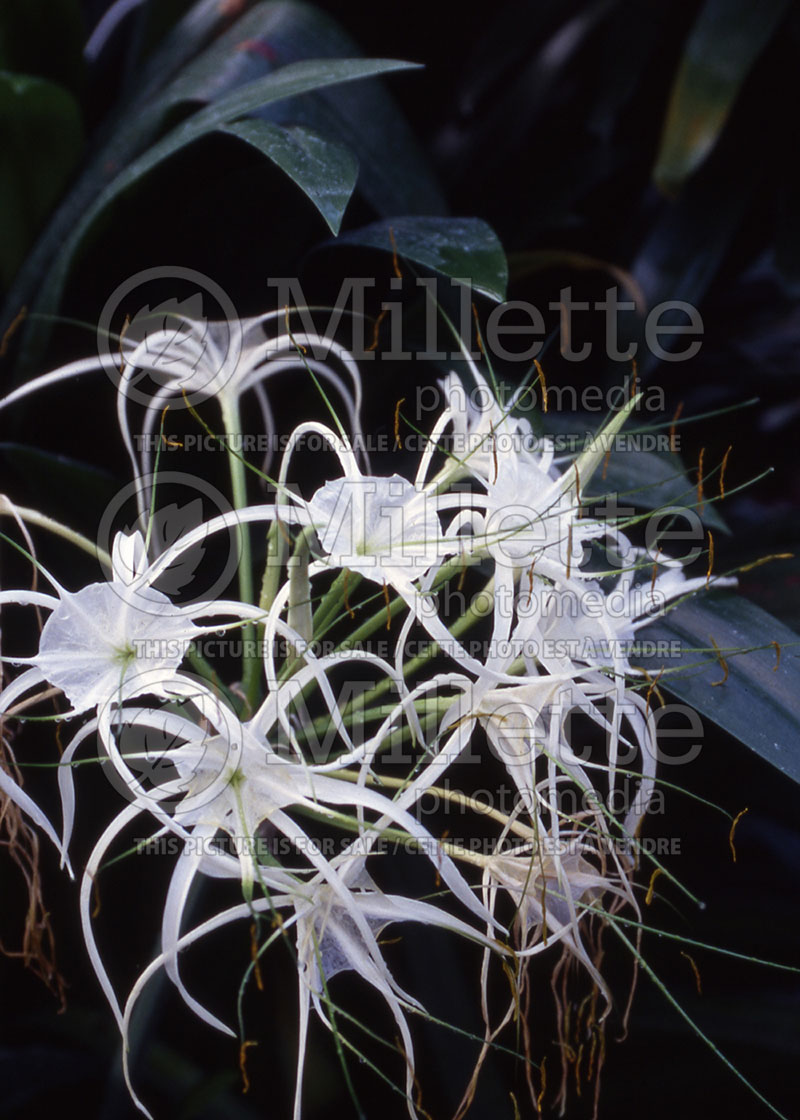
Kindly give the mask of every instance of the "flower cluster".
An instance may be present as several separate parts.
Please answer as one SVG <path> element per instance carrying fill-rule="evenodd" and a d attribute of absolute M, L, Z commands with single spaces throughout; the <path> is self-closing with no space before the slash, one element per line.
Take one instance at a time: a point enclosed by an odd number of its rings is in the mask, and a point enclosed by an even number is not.
<path fill-rule="evenodd" d="M 479 409 L 455 372 L 441 382 L 445 403 L 413 474 L 373 474 L 354 452 L 362 388 L 353 359 L 324 338 L 266 335 L 268 316 L 242 323 L 236 362 L 220 357 L 215 324 L 120 341 L 123 369 L 116 383 L 122 436 L 134 468 L 142 524 L 115 537 L 106 578 L 72 591 L 30 557 L 51 591 L 0 590 L 0 603 L 34 607 L 47 614 L 34 655 L 3 658 L 20 670 L 0 693 L 0 716 L 20 719 L 43 696 L 61 693 L 68 707 L 57 717 L 76 728 L 57 765 L 63 819 L 60 833 L 10 773 L 0 769 L 0 791 L 47 833 L 67 865 L 79 797 L 74 768 L 78 751 L 95 742 L 119 803 L 84 865 L 79 899 L 89 955 L 122 1032 L 125 1053 L 133 1009 L 147 980 L 162 966 L 188 1006 L 212 1027 L 234 1033 L 186 988 L 178 968 L 182 950 L 228 923 L 248 918 L 261 937 L 253 963 L 274 940 L 286 941 L 296 962 L 300 1007 L 295 1118 L 300 1117 L 309 1008 L 333 1026 L 330 982 L 337 973 L 353 969 L 382 995 L 403 1043 L 408 1111 L 414 1117 L 414 1049 L 408 1014 L 423 1011 L 419 1001 L 400 987 L 385 961 L 379 935 L 388 924 L 411 922 L 443 928 L 483 946 L 482 988 L 487 1047 L 515 1008 L 493 1026 L 487 995 L 489 965 L 500 958 L 521 984 L 531 958 L 557 945 L 582 966 L 608 1008 L 611 1000 L 585 929 L 621 904 L 637 908 L 633 884 L 639 832 L 655 777 L 656 733 L 642 671 L 631 663 L 628 647 L 637 629 L 707 582 L 633 544 L 619 524 L 585 515 L 583 493 L 626 414 L 624 409 L 577 458 L 559 462 L 546 440 L 531 452 L 530 427 L 472 365 L 469 372 L 487 404 Z M 286 368 L 339 391 L 347 423 L 307 421 L 294 428 L 274 479 L 229 449 L 234 506 L 161 548 L 148 527 L 157 511 L 157 465 L 136 453 L 128 416 L 131 393 L 145 369 L 161 378 L 145 408 L 144 430 L 152 434 L 168 400 L 180 392 L 218 401 L 227 445 L 233 446 L 240 396 L 255 391 L 265 425 L 273 422 L 263 383 Z M 95 942 L 91 905 L 93 883 L 113 843 L 142 819 L 182 844 L 163 906 L 160 952 L 121 1003 Z M 195 547 L 232 530 L 238 559 L 240 597 L 179 603 L 166 590 L 169 572 Z M 420 852 L 448 897 L 440 904 L 381 889 L 382 862 L 391 850 Z M 423 822 L 425 800 L 435 796 L 468 811 L 494 834 L 482 848 Z M 208 876 L 238 885 L 234 904 L 187 932 L 183 922 L 191 888 Z M 226 680 L 228 661 L 204 656 L 203 638 L 245 636 L 241 681 Z M 307 487 L 301 445 L 312 432 L 330 449 L 331 478 Z M 476 761 L 484 784 L 508 781 L 515 797 L 510 812 L 486 805 L 468 792 Z M 0 409 L 46 385 L 99 367 L 89 359 L 39 379 L 0 402 Z M 63 528 L 2 499 L 29 542 L 28 525 Z M 255 505 L 247 501 L 248 471 L 270 482 L 272 499 Z M 577 749 L 575 715 L 594 729 L 591 749 Z M 611 794 L 624 786 L 627 808 L 619 813 Z M 306 356 L 326 343 L 330 360 Z"/>

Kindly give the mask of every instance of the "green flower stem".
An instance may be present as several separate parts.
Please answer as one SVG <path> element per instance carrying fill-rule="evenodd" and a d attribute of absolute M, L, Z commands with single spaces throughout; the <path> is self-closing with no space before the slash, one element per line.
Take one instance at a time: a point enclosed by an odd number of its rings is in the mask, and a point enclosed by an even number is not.
<path fill-rule="evenodd" d="M 345 831 L 357 834 L 370 830 L 370 824 L 359 821 L 357 817 L 334 810 L 313 809 L 307 806 L 298 805 L 293 808 L 299 814 L 318 822 L 331 824 Z M 483 868 L 491 862 L 491 857 L 464 848 L 459 844 L 440 838 L 437 842 L 448 856 Z M 387 826 L 380 829 L 380 837 L 410 846 L 416 846 L 419 842 L 416 838 L 398 827 Z M 484 810 L 484 815 L 496 815 L 503 818 L 496 810 L 488 814 Z M 441 794 L 447 791 L 436 790 Z"/>
<path fill-rule="evenodd" d="M 219 694 L 223 695 L 232 707 L 241 717 L 242 699 L 230 690 L 220 678 L 216 671 L 207 660 L 194 646 L 190 646 L 187 655 L 187 660 L 197 675 L 210 684 Z"/>
<path fill-rule="evenodd" d="M 279 526 L 277 518 L 270 526 L 267 536 L 266 562 L 263 574 L 259 599 L 259 607 L 267 613 L 272 605 L 279 590 L 281 569 L 285 565 L 288 554 L 288 543 L 284 535 L 289 531 Z M 276 509 L 280 504 L 280 495 L 276 495 Z"/>
<path fill-rule="evenodd" d="M 412 703 L 418 713 L 431 713 L 435 715 L 446 710 L 452 703 L 452 698 L 420 697 Z M 385 718 L 395 710 L 397 705 L 389 704 L 384 704 L 367 709 L 363 709 L 356 713 L 352 713 L 348 707 L 343 714 L 343 718 L 352 714 L 360 714 L 363 721 L 374 722 Z M 326 715 L 318 717 L 311 721 L 309 729 L 316 734 L 325 733 L 331 724 L 330 716 Z M 303 738 L 302 729 L 298 734 L 298 738 Z"/>
<path fill-rule="evenodd" d="M 468 808 L 480 815 L 491 818 L 518 835 L 528 840 L 536 840 L 536 831 L 517 820 L 513 820 L 499 810 L 494 809 L 470 796 L 459 791 L 438 786 L 430 786 L 424 792 L 434 794 L 449 802 L 458 806 Z M 371 785 L 403 790 L 408 786 L 408 780 L 381 775 L 367 774 L 367 782 Z M 487 861 L 487 857 L 462 849 L 457 845 L 444 840 L 440 842 L 448 853 L 484 865 Z M 353 782 L 358 781 L 358 775 L 348 771 L 337 772 L 337 777 Z"/>
<path fill-rule="evenodd" d="M 228 438 L 227 448 L 234 508 L 238 510 L 245 508 L 247 504 L 246 468 L 244 463 L 232 450 L 233 437 L 241 435 L 241 421 L 237 398 L 220 394 L 219 398 L 222 414 L 223 427 Z M 259 698 L 261 675 L 261 663 L 257 653 L 248 656 L 248 649 L 255 648 L 257 634 L 255 624 L 249 621 L 243 626 L 242 687 L 251 711 L 255 709 Z M 254 604 L 254 590 L 252 574 L 252 561 L 249 526 L 238 525 L 236 531 L 238 559 L 238 578 L 240 599 L 247 604 Z"/>
<path fill-rule="evenodd" d="M 346 568 L 341 570 L 315 612 L 313 619 L 313 630 L 315 638 L 321 637 L 328 628 L 336 621 L 341 608 L 347 609 L 350 595 L 358 586 L 362 578 L 360 574 Z M 383 616 L 385 622 L 385 612 Z"/>

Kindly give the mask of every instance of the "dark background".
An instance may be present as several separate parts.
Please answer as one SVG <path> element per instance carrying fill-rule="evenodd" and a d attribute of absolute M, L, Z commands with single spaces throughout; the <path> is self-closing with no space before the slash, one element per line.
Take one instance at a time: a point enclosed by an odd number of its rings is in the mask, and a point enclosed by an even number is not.
<path fill-rule="evenodd" d="M 698 305 L 705 325 L 702 350 L 689 363 L 641 363 L 642 382 L 663 387 L 668 418 L 682 400 L 686 417 L 758 398 L 758 404 L 681 429 L 684 463 L 718 462 L 730 444 L 729 488 L 774 467 L 774 472 L 723 505 L 730 535 L 717 534 L 718 570 L 798 545 L 800 497 L 798 359 L 800 269 L 797 88 L 800 21 L 791 5 L 738 91 L 717 144 L 691 177 L 667 193 L 652 181 L 669 97 L 700 3 L 501 2 L 477 8 L 411 1 L 405 4 L 322 4 L 365 54 L 424 62 L 422 71 L 393 76 L 387 83 L 438 182 L 440 212 L 486 219 L 511 257 L 510 297 L 545 305 L 570 283 L 577 298 L 597 299 L 611 283 L 610 266 L 638 282 L 649 305 L 675 297 Z M 310 298 L 334 299 L 342 277 L 366 269 L 378 279 L 374 311 L 392 273 L 388 255 L 318 247 L 330 237 L 317 213 L 278 172 L 228 139 L 208 138 L 175 157 L 113 207 L 75 264 L 62 314 L 92 324 L 113 286 L 143 267 L 171 262 L 198 269 L 221 283 L 244 315 L 269 306 L 268 276 L 300 275 Z M 672 792 L 663 831 L 682 840 L 673 870 L 707 905 L 702 912 L 674 891 L 645 911 L 645 920 L 702 941 L 796 966 L 800 844 L 798 787 L 707 723 L 702 754 L 682 778 L 696 794 L 733 812 L 750 807 L 737 832 L 738 862 L 732 863 L 724 817 Z M 134 1115 L 116 1069 L 118 1035 L 85 955 L 77 922 L 77 895 L 44 847 L 45 896 L 56 934 L 58 965 L 68 984 L 66 1011 L 19 962 L 1 959 L 0 1114 L 20 1120 L 71 1106 L 90 1118 Z M 278 946 L 267 972 L 267 991 L 248 995 L 250 1094 L 240 1095 L 236 1044 L 198 1023 L 166 984 L 157 991 L 135 1080 L 157 1117 L 287 1117 L 294 1077 L 295 982 L 289 956 Z M 788 1116 L 796 1115 L 800 991 L 796 977 L 650 936 L 643 943 L 647 959 L 706 1034 Z M 78 392 L 65 385 L 19 410 L 3 433 L 3 490 L 90 533 L 105 499 L 127 478 L 110 396 L 87 382 Z M 688 1028 L 646 977 L 640 977 L 627 1041 L 609 1042 L 599 1116 L 769 1114 Z M 153 26 L 187 6 L 166 2 L 129 17 L 94 68 L 74 67 L 56 21 L 31 25 L 23 51 L 7 36 L 5 66 L 62 81 L 78 95 L 89 146 L 136 75 L 136 50 L 146 51 Z M 169 868 L 153 857 L 145 867 L 121 865 L 103 883 L 100 945 L 120 990 L 152 956 Z M 479 1032 L 477 954 L 444 937 L 410 929 L 387 956 L 400 981 L 436 1015 Z M 476 1048 L 443 1028 L 415 1025 L 424 1105 L 435 1118 L 453 1115 Z M 188 985 L 216 1009 L 230 1007 L 230 991 L 249 959 L 246 939 L 232 932 L 186 958 Z M 314 1023 L 306 1082 L 306 1116 L 354 1115 L 328 1034 Z M 800 562 L 790 559 L 743 575 L 741 591 L 791 626 L 800 627 Z M 524 1116 L 531 1114 L 520 1066 L 502 1055 L 488 1059 L 472 1116 L 513 1116 L 512 1091 Z M 390 432 L 394 401 L 431 371 L 371 369 L 364 428 Z M 533 1005 L 534 1039 L 556 1082 L 555 1030 L 544 955 Z M 550 349 L 546 366 L 553 383 L 619 383 L 623 373 L 611 363 L 572 367 Z M 405 1108 L 367 1069 L 352 1065 L 365 1116 L 401 1116 Z M 76 491 L 72 474 L 24 457 L 8 443 L 35 445 L 93 465 L 92 488 Z M 59 326 L 50 339 L 42 370 L 87 352 L 87 332 Z M 364 985 L 341 979 L 340 999 L 390 1033 L 386 1017 Z M 3 943 L 13 946 L 21 886 L 4 867 L 1 882 Z M 631 962 L 608 933 L 605 971 L 624 1005 Z M 385 215 L 360 192 L 346 211 L 346 230 Z M 103 777 L 80 774 L 86 806 L 101 798 Z M 104 821 L 88 820 L 76 838 L 76 853 L 85 852 Z M 5 387 L 21 378 L 12 349 L 0 369 Z M 566 1116 L 592 1115 L 590 1102 L 573 1094 Z M 276 409 L 299 406 L 294 388 L 278 390 Z M 85 3 L 85 28 L 92 28 L 105 5 Z M 682 949 L 692 954 L 702 977 L 702 997 Z M 46 223 L 45 209 L 31 216 L 31 239 Z M 401 874 L 427 880 L 413 861 Z M 729 4 L 733 24 L 748 5 Z M 616 1011 L 608 1035 L 620 1033 Z"/>

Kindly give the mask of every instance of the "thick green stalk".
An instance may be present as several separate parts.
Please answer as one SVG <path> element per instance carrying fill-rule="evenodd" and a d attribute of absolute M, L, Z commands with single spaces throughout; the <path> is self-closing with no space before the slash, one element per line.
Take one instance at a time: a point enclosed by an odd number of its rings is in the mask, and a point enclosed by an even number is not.
<path fill-rule="evenodd" d="M 232 443 L 242 434 L 238 398 L 220 394 L 223 427 L 228 441 L 226 447 L 228 456 L 234 509 L 240 510 L 247 506 L 246 466 L 240 456 L 233 450 Z M 257 632 L 254 623 L 248 622 L 243 626 L 242 685 L 250 709 L 254 710 L 258 703 L 261 677 L 261 662 L 257 650 Z M 254 590 L 249 526 L 239 524 L 236 530 L 236 539 L 238 558 L 238 582 L 240 599 L 247 604 L 254 604 Z"/>

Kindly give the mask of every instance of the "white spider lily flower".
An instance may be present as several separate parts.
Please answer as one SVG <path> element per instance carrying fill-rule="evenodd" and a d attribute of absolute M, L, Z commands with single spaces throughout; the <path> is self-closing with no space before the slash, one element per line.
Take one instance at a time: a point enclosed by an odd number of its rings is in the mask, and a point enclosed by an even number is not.
<path fill-rule="evenodd" d="M 342 396 L 351 421 L 355 423 L 360 409 L 362 393 L 359 369 L 347 350 L 330 337 L 305 332 L 267 337 L 263 325 L 283 316 L 284 312 L 270 312 L 243 320 L 233 318 L 216 322 L 198 318 L 175 306 L 160 313 L 161 326 L 155 317 L 152 329 L 144 329 L 155 312 L 136 317 L 119 341 L 119 354 L 112 355 L 122 400 L 121 416 L 138 374 L 148 373 L 161 383 L 155 394 L 147 394 L 147 404 L 156 417 L 149 420 L 150 431 L 170 397 L 184 393 L 195 399 L 211 398 L 233 401 L 276 374 L 290 368 L 309 368 L 319 377 L 335 386 Z M 80 359 L 26 382 L 0 400 L 0 411 L 37 391 L 87 373 L 108 370 L 112 357 L 109 351 L 96 356 Z M 316 355 L 332 355 L 344 367 L 350 386 L 339 373 Z M 265 421 L 272 418 L 263 396 L 259 398 Z M 121 358 L 123 363 L 121 375 L 116 368 Z"/>
<path fill-rule="evenodd" d="M 143 538 L 137 533 L 127 536 L 118 533 L 113 546 L 111 579 L 89 584 L 75 592 L 68 591 L 48 572 L 41 570 L 57 592 L 57 596 L 23 591 L 0 591 L 0 603 L 28 604 L 46 608 L 51 612 L 42 630 L 37 653 L 31 658 L 5 658 L 13 664 L 32 666 L 14 682 L 14 697 L 44 681 L 62 691 L 71 705 L 70 716 L 84 713 L 108 703 L 155 690 L 174 678 L 191 642 L 216 627 L 195 625 L 194 619 L 201 616 L 238 614 L 236 604 L 225 602 L 180 607 L 152 586 L 152 571 L 147 565 Z"/>
<path fill-rule="evenodd" d="M 3 657 L 7 663 L 28 667 L 0 691 L 0 717 L 21 698 L 44 683 L 60 689 L 71 706 L 64 719 L 115 706 L 143 694 L 171 695 L 182 679 L 180 668 L 191 642 L 219 627 L 219 623 L 199 627 L 194 619 L 220 617 L 237 620 L 262 616 L 258 609 L 226 600 L 180 607 L 151 585 L 171 561 L 210 531 L 229 525 L 232 517 L 224 515 L 175 543 L 154 565 L 147 565 L 144 541 L 138 533 L 127 536 L 119 533 L 114 540 L 111 579 L 70 592 L 39 564 L 39 569 L 55 589 L 56 595 L 22 589 L 0 591 L 0 607 L 6 604 L 26 605 L 50 611 L 41 634 L 37 653 L 31 657 Z M 65 864 L 67 851 L 47 818 L 7 773 L 0 776 L 0 788 L 57 844 Z M 255 507 L 243 516 L 255 520 L 273 515 L 270 507 Z M 127 781 L 129 773 L 123 764 L 122 773 Z"/>
<path fill-rule="evenodd" d="M 391 1011 L 402 1040 L 406 1066 L 406 1097 L 409 1114 L 415 1120 L 417 1116 L 413 1101 L 414 1073 L 414 1050 L 405 1010 L 423 1012 L 421 1004 L 399 987 L 386 966 L 377 938 L 386 926 L 394 922 L 412 921 L 445 929 L 482 943 L 490 950 L 502 950 L 497 942 L 431 904 L 397 895 L 387 895 L 377 888 L 366 868 L 366 857 L 360 854 L 358 840 L 345 852 L 335 862 L 340 881 L 334 883 L 317 880 L 308 884 L 308 897 L 299 891 L 294 902 L 297 921 L 298 974 L 300 987 L 300 1040 L 298 1058 L 297 1090 L 293 1120 L 301 1120 L 301 1094 L 309 1000 L 329 1029 L 334 1029 L 323 1009 L 329 997 L 328 984 L 335 975 L 346 970 L 355 971 L 381 994 Z M 343 905 L 342 886 L 347 890 L 347 905 Z M 361 920 L 356 924 L 353 917 L 353 907 Z"/>
<path fill-rule="evenodd" d="M 150 474 L 151 456 L 148 445 L 166 406 L 172 398 L 186 395 L 190 402 L 216 397 L 220 406 L 224 428 L 238 427 L 239 399 L 250 390 L 254 390 L 267 437 L 274 433 L 274 422 L 264 383 L 279 373 L 292 369 L 310 372 L 314 377 L 334 387 L 342 399 L 350 428 L 356 438 L 361 436 L 359 416 L 362 402 L 361 376 L 353 356 L 332 338 L 311 332 L 285 333 L 269 338 L 264 329 L 269 322 L 283 318 L 284 312 L 271 311 L 252 318 L 209 321 L 193 313 L 199 310 L 190 299 L 184 307 L 173 301 L 161 308 L 142 310 L 120 337 L 118 354 L 107 347 L 96 356 L 75 361 L 23 384 L 0 400 L 0 411 L 35 392 L 83 374 L 104 370 L 118 386 L 117 411 L 121 435 L 137 481 Z M 128 418 L 128 402 L 133 396 L 145 407 L 141 463 L 137 455 Z M 140 517 L 145 517 L 150 498 L 146 486 L 142 486 L 138 495 Z M 138 389 L 137 382 L 147 375 L 157 384 L 153 392 Z M 272 455 L 269 451 L 263 467 L 266 471 Z"/>
<path fill-rule="evenodd" d="M 499 687 L 483 692 L 471 713 L 479 719 L 495 752 L 515 784 L 529 815 L 538 817 L 536 766 L 538 760 L 549 756 L 555 750 L 553 761 L 558 769 L 574 778 L 582 788 L 591 790 L 593 786 L 585 765 L 579 762 L 562 729 L 568 714 L 585 695 L 571 674 L 533 676 L 516 685 Z"/>
<path fill-rule="evenodd" d="M 674 600 L 692 595 L 701 589 L 730 588 L 738 582 L 732 577 L 687 577 L 680 562 L 662 559 L 663 570 L 654 577 L 638 581 L 635 567 L 622 571 L 612 587 L 604 587 L 596 578 L 579 582 L 556 577 L 551 581 L 533 578 L 519 596 L 517 604 L 519 618 L 511 645 L 523 652 L 538 654 L 537 659 L 552 672 L 562 671 L 569 664 L 611 669 L 617 674 L 626 675 L 635 672 L 630 661 L 637 631 L 668 611 Z M 631 548 L 630 557 L 643 556 L 643 552 Z"/>
<path fill-rule="evenodd" d="M 544 835 L 536 842 L 486 856 L 483 875 L 484 900 L 494 914 L 499 896 L 508 895 L 514 906 L 518 944 L 515 951 L 518 958 L 525 959 L 544 951 L 556 942 L 567 949 L 586 970 L 604 997 L 607 1009 L 611 1007 L 611 994 L 607 984 L 583 944 L 580 926 L 588 908 L 596 906 L 608 893 L 635 906 L 628 883 L 621 878 L 600 873 L 575 847 L 577 837 L 572 835 L 564 852 L 556 844 L 553 855 L 541 850 L 552 837 Z M 486 972 L 484 968 L 483 978 L 485 1003 Z"/>
<path fill-rule="evenodd" d="M 607 890 L 619 892 L 619 887 L 601 874 L 577 851 L 569 850 L 557 855 L 542 853 L 533 842 L 487 856 L 484 874 L 484 886 L 491 890 L 501 889 L 511 897 L 516 908 L 515 923 L 521 934 L 517 952 L 530 954 L 536 946 L 545 947 L 550 938 L 562 939 L 574 931 L 576 923 L 576 903 L 592 906 Z M 545 836 L 542 847 L 546 847 L 549 838 Z"/>
<path fill-rule="evenodd" d="M 444 506 L 429 487 L 416 486 L 398 474 L 387 477 L 364 475 L 359 468 L 353 449 L 343 431 L 338 434 L 322 423 L 307 422 L 299 425 L 292 433 L 282 460 L 278 481 L 280 494 L 285 492 L 290 462 L 298 447 L 310 433 L 324 438 L 341 463 L 344 477 L 329 481 L 318 488 L 309 501 L 302 503 L 308 521 L 316 530 L 326 558 L 311 566 L 310 575 L 331 567 L 348 568 L 376 582 L 389 584 L 409 594 L 413 582 L 458 548 L 458 543 L 444 537 L 437 511 Z M 444 507 L 454 503 L 445 498 Z"/>
<path fill-rule="evenodd" d="M 300 511 L 316 529 L 325 556 L 308 566 L 309 578 L 336 567 L 352 571 L 399 593 L 414 616 L 443 651 L 479 676 L 485 675 L 485 666 L 466 652 L 440 618 L 429 596 L 430 580 L 447 557 L 464 549 L 466 539 L 455 535 L 455 527 L 473 515 L 464 510 L 466 494 L 434 494 L 432 484 L 411 483 L 397 474 L 389 477 L 366 476 L 361 473 L 347 438 L 314 421 L 300 424 L 291 435 L 281 466 L 278 482 L 279 492 L 284 494 L 290 459 L 307 433 L 313 432 L 324 437 L 341 462 L 345 477 L 322 485 Z M 462 511 L 446 534 L 440 525 L 439 512 L 454 508 Z"/>
<path fill-rule="evenodd" d="M 187 992 L 179 975 L 177 955 L 182 917 L 191 885 L 207 858 L 215 837 L 221 832 L 233 839 L 238 859 L 238 876 L 246 897 L 251 899 L 257 882 L 263 879 L 258 853 L 258 828 L 267 821 L 325 881 L 335 883 L 328 860 L 291 814 L 297 808 L 337 820 L 342 810 L 355 810 L 366 837 L 377 838 L 388 823 L 400 829 L 428 855 L 442 879 L 463 905 L 482 921 L 492 921 L 448 855 L 411 813 L 382 793 L 337 775 L 335 762 L 318 766 L 290 760 L 275 749 L 265 734 L 277 720 L 281 697 L 270 697 L 253 720 L 244 723 L 203 685 L 196 684 L 192 690 L 175 680 L 166 691 L 189 699 L 203 719 L 203 729 L 170 713 L 140 711 L 126 715 L 125 709 L 105 710 L 98 720 L 98 730 L 119 773 L 127 772 L 133 802 L 108 827 L 89 859 L 82 889 L 82 918 L 86 942 L 100 982 L 119 1019 L 119 1009 L 92 935 L 90 913 L 91 881 L 109 845 L 136 814 L 148 809 L 162 825 L 185 837 L 187 842 L 172 875 L 163 914 L 162 942 L 166 971 L 189 1007 L 209 1024 L 221 1029 L 221 1024 Z M 128 770 L 116 739 L 126 720 L 138 719 L 148 726 L 165 728 L 182 741 L 168 752 L 168 761 L 179 777 L 147 791 Z M 367 939 L 369 928 L 347 896 L 340 893 L 356 926 Z M 374 826 L 363 817 L 367 812 L 379 819 Z M 317 672 L 317 666 L 307 666 L 307 673 Z"/>
<path fill-rule="evenodd" d="M 333 565 L 350 569 L 375 582 L 406 586 L 456 550 L 456 545 L 444 540 L 436 509 L 429 491 L 418 491 L 412 483 L 396 474 L 389 477 L 362 476 L 329 481 L 317 490 L 308 504 L 309 519 L 318 531 L 321 546 Z"/>
<path fill-rule="evenodd" d="M 480 943 L 489 951 L 504 952 L 504 947 L 481 931 L 429 903 L 382 892 L 371 879 L 359 840 L 328 864 L 325 872 L 306 880 L 275 867 L 260 866 L 260 885 L 268 894 L 224 910 L 179 938 L 174 948 L 177 954 L 207 935 L 231 923 L 263 914 L 281 915 L 278 929 L 268 937 L 268 944 L 286 936 L 294 926 L 299 1002 L 297 1069 L 293 1120 L 301 1120 L 308 1024 L 311 1004 L 330 1030 L 334 1028 L 325 1011 L 329 998 L 328 986 L 333 977 L 342 971 L 355 971 L 382 995 L 394 1018 L 404 1044 L 406 1061 L 406 1094 L 410 1115 L 416 1117 L 412 1096 L 414 1051 L 405 1011 L 424 1011 L 418 1001 L 401 989 L 386 966 L 377 937 L 389 923 L 412 921 L 450 931 Z M 145 986 L 159 968 L 168 966 L 170 952 L 164 951 L 142 972 L 129 993 L 120 1019 L 126 1084 L 137 1107 L 147 1116 L 151 1115 L 135 1093 L 130 1074 L 127 1042 L 134 1009 Z M 235 876 L 235 861 L 221 853 L 201 860 L 200 872 L 222 878 Z M 217 1019 L 212 1024 L 230 1033 Z"/>
<path fill-rule="evenodd" d="M 505 405 L 501 405 L 490 386 L 471 360 L 470 373 L 476 385 L 468 391 L 463 381 L 452 371 L 439 383 L 446 401 L 446 406 L 436 423 L 429 439 L 421 464 L 422 474 L 426 476 L 431 458 L 448 426 L 452 429 L 452 451 L 446 464 L 432 481 L 437 485 L 449 484 L 461 478 L 472 477 L 484 483 L 496 476 L 501 459 L 519 459 L 549 476 L 553 457 L 553 444 L 549 439 L 537 440 L 528 421 L 513 415 L 513 410 L 524 393 L 524 388 L 518 389 Z"/>

